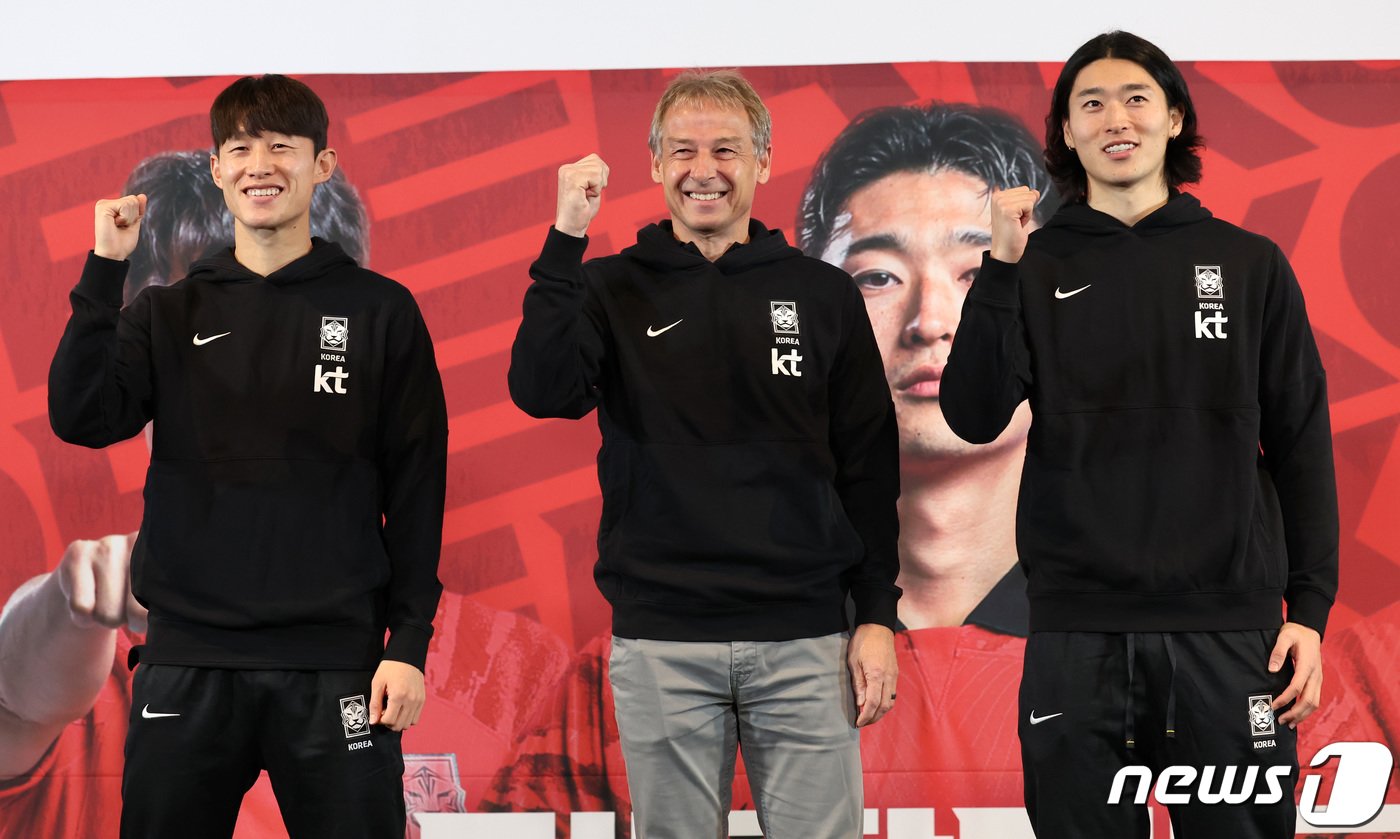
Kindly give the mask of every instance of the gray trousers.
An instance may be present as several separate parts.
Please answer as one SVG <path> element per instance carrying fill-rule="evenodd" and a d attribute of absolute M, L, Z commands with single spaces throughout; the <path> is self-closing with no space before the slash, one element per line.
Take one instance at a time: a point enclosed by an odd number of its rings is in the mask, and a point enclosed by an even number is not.
<path fill-rule="evenodd" d="M 847 659 L 847 634 L 778 642 L 679 642 L 613 638 L 609 670 L 638 839 L 719 839 L 726 836 L 737 748 L 742 748 L 760 824 L 766 839 L 856 839 L 863 834 L 863 794 L 856 710 Z"/>

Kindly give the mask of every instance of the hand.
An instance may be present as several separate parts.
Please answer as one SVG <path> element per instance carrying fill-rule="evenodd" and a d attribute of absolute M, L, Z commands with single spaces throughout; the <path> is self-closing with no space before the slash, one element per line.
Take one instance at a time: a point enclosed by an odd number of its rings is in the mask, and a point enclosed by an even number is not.
<path fill-rule="evenodd" d="M 888 628 L 878 624 L 861 624 L 855 629 L 848 647 L 848 660 L 859 713 L 855 725 L 860 728 L 876 722 L 894 707 L 898 667 L 894 645 L 894 633 Z"/>
<path fill-rule="evenodd" d="M 1297 700 L 1293 707 L 1277 718 L 1279 722 L 1294 729 L 1320 706 L 1323 676 L 1320 635 L 1316 630 L 1297 623 L 1287 622 L 1282 626 L 1268 662 L 1268 671 L 1273 674 L 1280 671 L 1286 658 L 1291 658 L 1294 669 L 1294 675 L 1288 686 L 1271 704 L 1275 711 Z"/>
<path fill-rule="evenodd" d="M 1041 195 L 1038 191 L 1024 186 L 994 192 L 990 200 L 991 221 L 991 256 L 999 261 L 1011 263 L 1018 262 L 1024 253 L 1029 235 L 1034 223 L 1034 209 Z"/>
<path fill-rule="evenodd" d="M 77 626 L 117 628 L 125 624 L 134 632 L 145 633 L 148 611 L 138 603 L 130 591 L 130 561 L 136 533 L 122 535 L 110 535 L 96 541 L 78 540 L 68 546 L 55 572 L 60 589 L 67 601 L 71 618 Z"/>
<path fill-rule="evenodd" d="M 590 223 L 599 211 L 601 192 L 607 185 L 609 168 L 597 154 L 591 154 L 575 163 L 561 166 L 559 170 L 558 198 L 555 226 L 560 232 L 577 237 L 584 236 Z"/>
<path fill-rule="evenodd" d="M 381 662 L 373 678 L 369 703 L 369 724 L 382 724 L 394 731 L 402 731 L 418 722 L 425 700 L 425 686 L 424 673 L 414 666 L 403 662 L 385 659 Z"/>
<path fill-rule="evenodd" d="M 99 200 L 95 207 L 95 239 L 94 252 L 97 256 L 123 261 L 135 250 L 139 237 L 140 223 L 147 208 L 147 197 L 144 193 L 111 200 Z"/>

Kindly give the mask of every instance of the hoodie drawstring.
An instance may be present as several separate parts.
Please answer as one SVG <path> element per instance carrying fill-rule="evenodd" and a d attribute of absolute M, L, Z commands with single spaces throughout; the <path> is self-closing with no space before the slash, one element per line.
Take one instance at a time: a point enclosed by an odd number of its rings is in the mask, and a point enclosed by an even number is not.
<path fill-rule="evenodd" d="M 1165 733 L 1168 738 L 1176 738 L 1176 703 L 1175 682 L 1177 667 L 1177 663 L 1172 636 L 1169 632 L 1163 634 L 1165 649 L 1170 667 L 1166 713 L 1166 729 Z"/>
<path fill-rule="evenodd" d="M 1135 749 L 1134 726 L 1134 709 L 1133 688 L 1135 664 L 1135 633 L 1126 633 L 1127 683 L 1127 694 L 1125 708 L 1125 719 L 1124 724 L 1126 749 Z"/>

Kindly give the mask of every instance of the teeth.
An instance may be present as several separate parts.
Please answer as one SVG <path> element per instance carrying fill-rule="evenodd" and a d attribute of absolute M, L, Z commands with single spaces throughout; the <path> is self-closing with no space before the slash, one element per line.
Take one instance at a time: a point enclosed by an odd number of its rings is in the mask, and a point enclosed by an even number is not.
<path fill-rule="evenodd" d="M 693 200 L 707 201 L 719 199 L 723 194 L 718 192 L 712 193 L 695 193 L 693 192 L 688 194 Z"/>
<path fill-rule="evenodd" d="M 248 190 L 248 194 L 253 197 L 270 197 L 275 196 L 282 191 L 278 188 L 256 188 Z"/>
<path fill-rule="evenodd" d="M 1108 153 L 1112 154 L 1130 150 L 1134 147 L 1132 143 L 1121 143 L 1108 146 L 1105 150 Z"/>

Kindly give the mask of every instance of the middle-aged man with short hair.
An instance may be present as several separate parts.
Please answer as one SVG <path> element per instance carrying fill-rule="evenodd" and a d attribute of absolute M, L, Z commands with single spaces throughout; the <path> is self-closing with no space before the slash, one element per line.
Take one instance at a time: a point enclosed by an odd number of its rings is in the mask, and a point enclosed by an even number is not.
<path fill-rule="evenodd" d="M 324 104 L 306 85 L 281 75 L 238 79 L 216 98 L 210 112 L 214 148 L 209 167 L 234 219 L 234 247 L 193 264 L 189 278 L 166 288 L 148 288 L 121 310 L 122 286 L 147 203 L 144 194 L 97 202 L 94 247 L 71 299 L 73 312 L 49 374 L 50 421 L 66 441 L 98 448 L 128 438 L 154 422 L 144 521 L 133 553 L 131 591 L 149 611 L 147 642 L 139 653 L 125 753 L 122 837 L 229 836 L 243 796 L 265 767 L 292 837 L 400 836 L 405 828 L 400 732 L 417 721 L 424 700 L 424 665 L 441 588 L 437 578 L 446 472 L 446 410 L 430 338 L 413 297 L 401 286 L 360 267 L 336 244 L 312 239 L 308 225 L 313 193 L 337 168 Z M 74 631 L 71 644 L 89 646 L 98 639 Z"/>
<path fill-rule="evenodd" d="M 772 151 L 769 113 L 748 83 L 732 71 L 681 74 L 657 104 L 650 140 L 653 180 L 661 186 L 671 219 L 640 230 L 637 243 L 617 255 L 582 263 L 588 226 L 598 212 L 609 169 L 594 155 L 560 169 L 557 220 L 532 271 L 509 373 L 512 398 L 531 415 L 579 418 L 596 408 L 604 440 L 598 463 L 604 504 L 595 577 L 614 610 L 610 676 L 637 827 L 646 838 L 724 835 L 737 745 L 742 746 L 765 835 L 851 838 L 863 831 L 858 727 L 876 721 L 894 705 L 898 466 L 896 423 L 877 347 L 859 294 L 846 274 L 799 252 L 750 216 L 755 188 L 769 178 Z M 847 595 L 854 601 L 856 630 L 847 637 Z"/>

